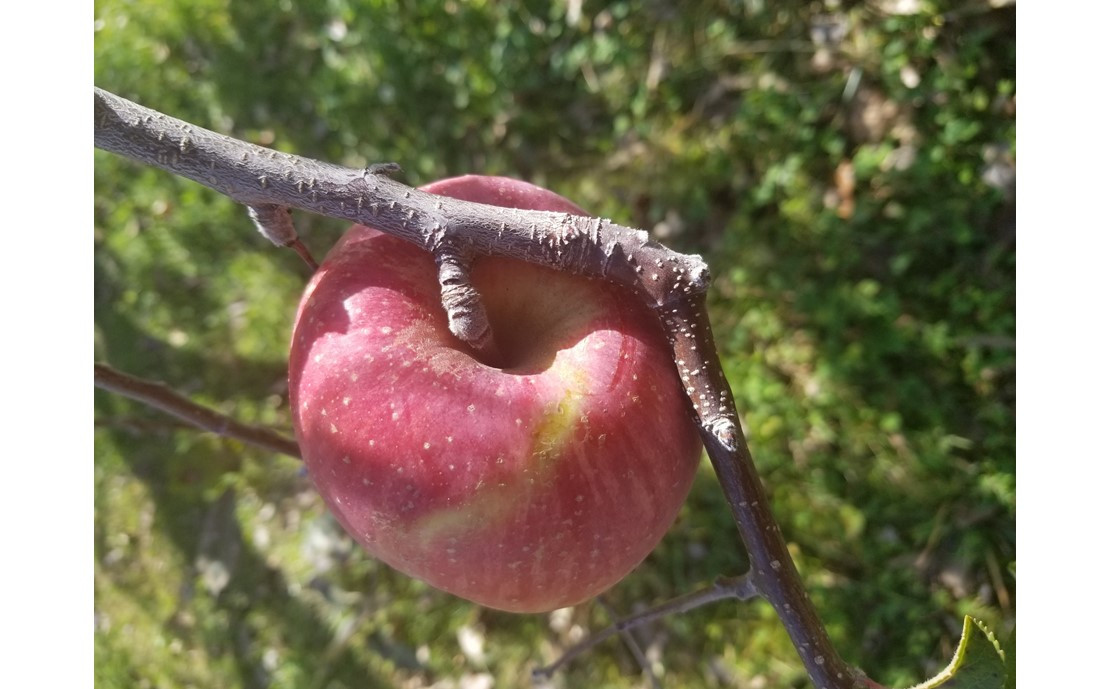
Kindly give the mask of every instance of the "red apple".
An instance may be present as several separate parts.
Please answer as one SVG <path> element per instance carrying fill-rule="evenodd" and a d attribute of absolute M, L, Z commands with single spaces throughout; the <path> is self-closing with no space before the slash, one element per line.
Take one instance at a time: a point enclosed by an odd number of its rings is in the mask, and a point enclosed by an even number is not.
<path fill-rule="evenodd" d="M 290 354 L 290 391 L 295 431 L 310 475 L 334 516 L 367 551 L 395 568 L 450 593 L 493 608 L 521 612 L 545 611 L 582 602 L 614 585 L 647 556 L 668 529 L 690 489 L 701 448 L 664 335 L 654 315 L 632 295 L 618 287 L 507 259 L 478 258 L 472 276 L 488 311 L 502 361 L 483 363 L 449 332 L 432 257 L 421 248 L 363 226 L 353 226 L 329 254 L 307 288 L 299 309 Z M 496 205 L 585 214 L 577 206 L 547 190 L 506 178 L 468 176 L 438 182 L 423 188 L 432 193 Z"/>

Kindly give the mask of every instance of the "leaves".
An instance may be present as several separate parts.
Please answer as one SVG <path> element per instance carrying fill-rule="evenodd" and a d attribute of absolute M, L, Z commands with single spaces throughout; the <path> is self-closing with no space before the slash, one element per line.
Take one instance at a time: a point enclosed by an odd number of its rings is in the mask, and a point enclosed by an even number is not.
<path fill-rule="evenodd" d="M 999 643 L 983 623 L 967 615 L 964 620 L 962 636 L 954 657 L 949 665 L 935 677 L 917 686 L 913 689 L 1002 689 L 1009 685 L 1005 656 Z"/>

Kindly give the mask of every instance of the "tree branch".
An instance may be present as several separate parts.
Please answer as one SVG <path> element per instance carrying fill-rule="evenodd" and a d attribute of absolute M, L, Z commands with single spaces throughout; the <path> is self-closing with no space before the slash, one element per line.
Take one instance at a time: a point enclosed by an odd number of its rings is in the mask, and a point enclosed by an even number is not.
<path fill-rule="evenodd" d="M 513 258 L 592 278 L 604 279 L 631 288 L 657 313 L 669 339 L 694 418 L 725 493 L 752 564 L 751 585 L 770 602 L 785 625 L 812 681 L 821 689 L 847 689 L 866 685 L 862 674 L 848 666 L 836 652 L 806 592 L 773 515 L 739 425 L 733 397 L 716 352 L 705 303 L 709 282 L 708 267 L 699 256 L 676 253 L 649 239 L 647 233 L 604 220 L 560 213 L 502 208 L 431 195 L 387 178 L 396 165 L 376 165 L 359 171 L 255 146 L 203 129 L 95 89 L 95 146 L 197 181 L 252 208 L 269 208 L 277 223 L 258 222 L 260 230 L 275 243 L 289 243 L 291 226 L 280 219 L 288 208 L 297 208 L 367 225 L 422 246 L 439 258 L 441 286 L 456 335 L 481 352 L 487 330 L 478 300 L 469 292 L 468 258 L 481 255 Z"/>
<path fill-rule="evenodd" d="M 563 666 L 578 656 L 590 650 L 614 635 L 622 634 L 634 628 L 673 614 L 683 613 L 716 601 L 733 598 L 743 601 L 759 595 L 749 574 L 737 577 L 719 578 L 709 587 L 688 593 L 670 600 L 639 613 L 623 618 L 567 649 L 561 657 L 551 664 L 534 670 L 532 675 L 537 678 L 549 678 Z"/>
<path fill-rule="evenodd" d="M 699 428 L 704 445 L 723 489 L 749 555 L 752 581 L 756 590 L 772 604 L 787 630 L 812 679 L 818 687 L 850 687 L 863 680 L 862 674 L 847 666 L 836 651 L 808 595 L 776 521 L 744 437 L 739 427 L 702 421 Z M 714 410 L 725 418 L 735 418 L 735 403 L 717 354 L 704 298 L 691 298 L 662 316 L 686 391 L 699 419 L 707 419 Z"/>
<path fill-rule="evenodd" d="M 661 684 L 644 652 L 629 629 L 623 629 L 618 632 L 627 648 L 651 684 L 652 689 L 662 689 Z M 595 600 L 611 619 L 616 620 L 618 617 L 612 607 L 606 600 L 604 596 L 598 596 Z"/>
<path fill-rule="evenodd" d="M 263 449 L 301 459 L 299 448 L 296 442 L 266 428 L 244 424 L 213 410 L 193 402 L 162 383 L 143 379 L 121 372 L 105 364 L 94 364 L 94 381 L 96 387 L 121 395 L 165 412 L 197 428 L 254 445 Z"/>
<path fill-rule="evenodd" d="M 396 171 L 396 165 L 377 165 L 362 169 L 347 168 L 260 147 L 204 129 L 134 103 L 97 88 L 94 95 L 94 140 L 97 147 L 194 180 L 252 208 L 295 208 L 372 226 L 435 252 L 445 241 L 458 240 L 471 254 L 515 258 L 590 277 L 601 278 L 634 288 L 652 306 L 661 306 L 693 293 L 705 293 L 708 287 L 708 268 L 699 256 L 678 254 L 649 239 L 647 233 L 600 219 L 553 212 L 503 208 L 432 195 L 389 179 L 388 173 Z M 271 241 L 284 246 L 297 235 L 272 209 L 258 227 Z"/>

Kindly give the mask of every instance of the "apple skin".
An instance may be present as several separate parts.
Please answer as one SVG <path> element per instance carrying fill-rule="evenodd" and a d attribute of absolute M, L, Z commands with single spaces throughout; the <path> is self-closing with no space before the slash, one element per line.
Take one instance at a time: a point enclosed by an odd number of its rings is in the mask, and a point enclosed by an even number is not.
<path fill-rule="evenodd" d="M 489 314 L 502 361 L 484 363 L 449 332 L 431 256 L 418 246 L 362 226 L 353 226 L 331 251 L 307 287 L 298 312 L 290 354 L 290 397 L 296 435 L 311 478 L 340 524 L 374 557 L 433 586 L 488 607 L 515 612 L 542 612 L 583 602 L 617 583 L 648 555 L 672 523 L 692 484 L 701 449 L 663 332 L 651 311 L 623 288 L 508 259 L 479 258 L 472 275 Z M 585 214 L 580 208 L 552 192 L 508 178 L 468 176 L 440 181 L 423 188 L 432 193 L 496 205 Z"/>

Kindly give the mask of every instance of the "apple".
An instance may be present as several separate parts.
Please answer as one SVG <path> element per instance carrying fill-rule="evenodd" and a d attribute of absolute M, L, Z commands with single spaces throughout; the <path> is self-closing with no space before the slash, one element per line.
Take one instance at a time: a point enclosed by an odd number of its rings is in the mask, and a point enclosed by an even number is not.
<path fill-rule="evenodd" d="M 363 226 L 353 226 L 333 248 L 306 289 L 297 314 L 290 353 L 290 397 L 296 436 L 311 478 L 337 520 L 368 552 L 394 568 L 440 589 L 491 608 L 517 612 L 540 612 L 576 604 L 599 594 L 623 578 L 648 555 L 672 523 L 691 486 L 700 455 L 700 445 L 666 340 L 655 315 L 628 290 L 509 259 L 479 258 L 472 277 L 488 312 L 501 360 L 484 362 L 449 332 L 433 260 L 422 248 Z M 585 214 L 579 207 L 548 190 L 507 178 L 468 176 L 440 181 L 424 187 L 427 192 L 495 205 Z"/>

